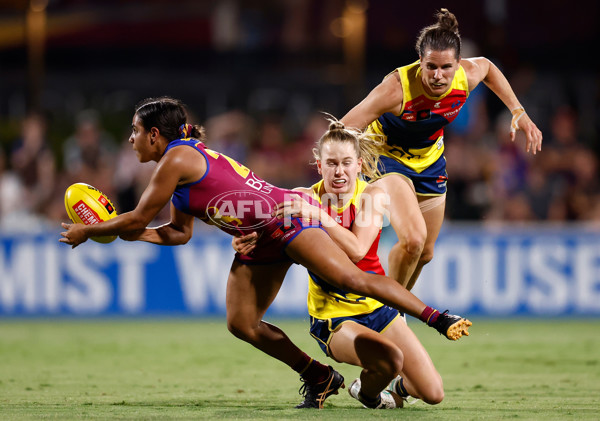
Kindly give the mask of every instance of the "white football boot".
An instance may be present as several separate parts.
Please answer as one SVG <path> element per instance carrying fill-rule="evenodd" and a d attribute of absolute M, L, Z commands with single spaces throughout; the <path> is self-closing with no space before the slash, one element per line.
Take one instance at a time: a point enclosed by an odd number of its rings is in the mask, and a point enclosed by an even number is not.
<path fill-rule="evenodd" d="M 368 406 L 362 401 L 360 397 L 361 383 L 360 379 L 355 379 L 348 389 L 349 393 L 353 398 L 358 400 L 365 408 L 378 409 L 394 409 L 398 407 L 395 400 L 389 390 L 385 390 L 380 393 L 380 402 L 376 407 Z"/>

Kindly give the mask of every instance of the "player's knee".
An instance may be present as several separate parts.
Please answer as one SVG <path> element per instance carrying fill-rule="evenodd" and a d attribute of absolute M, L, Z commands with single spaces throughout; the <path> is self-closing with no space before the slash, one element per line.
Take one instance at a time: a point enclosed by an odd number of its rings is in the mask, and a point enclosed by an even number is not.
<path fill-rule="evenodd" d="M 421 399 L 428 404 L 433 405 L 441 403 L 444 398 L 444 392 L 443 383 L 440 377 L 439 380 L 434 382 L 430 382 L 424 390 L 420 391 Z"/>
<path fill-rule="evenodd" d="M 427 264 L 433 260 L 434 255 L 433 250 L 428 250 L 428 248 L 424 249 L 419 259 L 419 263 L 422 267 L 423 266 Z"/>
<path fill-rule="evenodd" d="M 387 373 L 390 378 L 394 378 L 401 373 L 404 363 L 404 356 L 402 352 L 399 348 L 395 347 L 390 347 L 388 352 L 388 356 L 389 360 L 388 361 Z"/>
<path fill-rule="evenodd" d="M 404 356 L 401 350 L 397 347 L 387 343 L 379 342 L 374 343 L 372 340 L 365 341 L 364 347 L 361 348 L 360 336 L 355 342 L 358 355 L 368 355 L 364 358 L 361 358 L 364 368 L 373 373 L 377 373 L 382 376 L 388 377 L 391 379 L 397 376 L 402 370 L 404 360 Z"/>
<path fill-rule="evenodd" d="M 419 235 L 412 235 L 404 238 L 400 241 L 394 245 L 390 251 L 390 255 L 403 260 L 400 256 L 409 256 L 415 260 L 419 258 L 422 254 L 426 238 Z"/>
<path fill-rule="evenodd" d="M 427 225 L 423 219 L 415 219 L 413 220 L 407 221 L 407 224 L 402 226 L 401 230 L 396 230 L 399 242 L 407 253 L 420 255 L 423 250 L 427 237 Z"/>
<path fill-rule="evenodd" d="M 227 320 L 227 327 L 230 332 L 237 338 L 249 342 L 252 337 L 252 329 L 250 329 L 249 325 L 245 323 L 241 322 L 237 320 Z"/>
<path fill-rule="evenodd" d="M 433 387 L 428 390 L 425 394 L 423 394 L 422 400 L 428 404 L 433 405 L 435 405 L 441 403 L 444 398 L 444 392 L 443 387 Z"/>

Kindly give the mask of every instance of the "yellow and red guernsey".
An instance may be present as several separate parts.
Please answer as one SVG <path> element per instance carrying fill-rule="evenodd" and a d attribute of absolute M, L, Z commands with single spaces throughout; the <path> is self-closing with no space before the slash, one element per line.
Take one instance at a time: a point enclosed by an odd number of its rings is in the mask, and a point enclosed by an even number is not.
<path fill-rule="evenodd" d="M 426 93 L 423 86 L 421 69 L 418 61 L 409 65 L 398 68 L 393 72 L 398 72 L 403 90 L 403 104 L 399 114 L 385 113 L 369 125 L 369 130 L 382 136 L 386 143 L 383 154 L 402 163 L 417 173 L 420 173 L 437 162 L 442 157 L 444 149 L 443 128 L 455 119 L 469 95 L 467 76 L 461 65 L 456 72 L 450 88 L 443 94 L 437 97 L 432 97 Z"/>
<path fill-rule="evenodd" d="M 309 314 L 319 319 L 328 319 L 369 313 L 384 305 L 371 298 L 349 293 L 331 285 L 315 274 L 309 271 L 309 289 L 307 301 Z M 327 210 L 330 216 L 346 229 L 350 230 L 360 209 L 361 196 L 368 185 L 365 181 L 357 179 L 354 193 L 352 198 L 346 202 L 340 209 L 330 204 Z M 381 231 L 381 229 L 369 250 L 362 260 L 356 263 L 361 270 L 375 274 L 386 275 L 377 254 Z M 323 180 L 312 186 L 313 197 L 321 202 L 319 194 L 322 188 Z"/>

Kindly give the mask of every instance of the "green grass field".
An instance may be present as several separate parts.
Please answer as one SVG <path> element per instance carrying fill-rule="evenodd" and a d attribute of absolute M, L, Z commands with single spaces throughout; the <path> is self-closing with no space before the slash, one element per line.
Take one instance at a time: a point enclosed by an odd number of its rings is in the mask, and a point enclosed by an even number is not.
<path fill-rule="evenodd" d="M 600 420 L 600 321 L 560 320 L 545 321 L 503 320 L 474 320 L 471 336 L 452 343 L 412 318 L 409 323 L 429 351 L 444 380 L 446 396 L 441 405 L 431 406 L 418 402 L 399 410 L 375 411 L 364 409 L 344 391 L 328 400 L 324 410 L 297 410 L 292 407 L 300 401 L 298 376 L 287 367 L 232 336 L 227 330 L 224 320 L 42 321 L 3 320 L 0 326 L 0 420 L 40 419 L 301 419 L 363 419 L 367 417 L 380 419 L 498 420 L 503 419 Z M 286 320 L 277 322 L 298 345 L 324 362 L 330 363 L 307 333 L 307 322 Z M 345 376 L 347 385 L 359 374 L 359 368 L 335 363 L 335 367 Z"/>

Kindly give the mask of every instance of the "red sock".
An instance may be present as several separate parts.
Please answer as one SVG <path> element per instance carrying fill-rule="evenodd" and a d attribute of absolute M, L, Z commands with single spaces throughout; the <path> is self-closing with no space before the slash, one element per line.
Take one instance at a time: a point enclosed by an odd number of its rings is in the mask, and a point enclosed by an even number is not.
<path fill-rule="evenodd" d="M 430 326 L 436 321 L 439 315 L 439 311 L 428 306 L 426 306 L 426 307 L 423 311 L 419 317 L 419 319 L 425 323 Z"/>
<path fill-rule="evenodd" d="M 328 366 L 324 365 L 308 356 L 307 354 L 303 354 L 302 359 L 292 366 L 292 369 L 300 374 L 303 379 L 310 383 L 319 383 L 327 379 L 329 375 L 329 370 Z"/>

